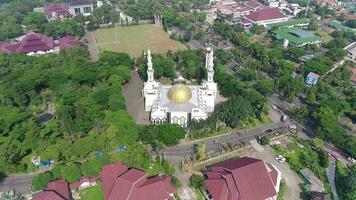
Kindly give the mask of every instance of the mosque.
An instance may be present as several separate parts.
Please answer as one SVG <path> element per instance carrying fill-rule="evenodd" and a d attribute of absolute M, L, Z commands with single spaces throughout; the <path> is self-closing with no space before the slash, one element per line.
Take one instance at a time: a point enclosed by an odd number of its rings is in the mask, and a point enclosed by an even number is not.
<path fill-rule="evenodd" d="M 199 85 L 188 85 L 187 80 L 180 76 L 180 77 L 175 80 L 173 85 L 163 85 L 154 80 L 154 72 L 150 50 L 147 53 L 147 80 L 144 84 L 144 88 L 142 92 L 142 95 L 144 99 L 145 109 L 146 112 L 150 112 L 150 119 L 151 123 L 156 124 L 171 123 L 178 124 L 183 127 L 186 127 L 191 120 L 196 119 L 194 120 L 206 119 L 209 113 L 213 112 L 215 104 L 215 100 L 218 94 L 217 85 L 214 81 L 214 77 L 213 48 L 206 48 L 206 61 L 205 65 L 207 72 L 207 80 L 205 80 Z"/>

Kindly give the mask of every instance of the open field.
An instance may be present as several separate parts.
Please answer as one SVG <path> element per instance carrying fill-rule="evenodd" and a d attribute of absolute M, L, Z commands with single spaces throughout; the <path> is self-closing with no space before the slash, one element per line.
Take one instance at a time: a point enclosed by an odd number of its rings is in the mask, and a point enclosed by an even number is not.
<path fill-rule="evenodd" d="M 149 49 L 154 53 L 164 53 L 170 50 L 175 51 L 186 48 L 183 44 L 169 38 L 169 34 L 167 33 L 160 27 L 148 24 L 142 25 L 122 27 L 101 29 L 96 30 L 94 33 L 98 47 L 101 51 L 103 50 L 107 50 L 119 52 L 124 52 L 128 53 L 131 57 L 137 57 L 141 55 L 143 51 Z"/>
<path fill-rule="evenodd" d="M 100 185 L 98 185 L 84 189 L 80 191 L 80 196 L 82 200 L 102 200 L 104 199 L 102 190 L 101 189 Z"/>

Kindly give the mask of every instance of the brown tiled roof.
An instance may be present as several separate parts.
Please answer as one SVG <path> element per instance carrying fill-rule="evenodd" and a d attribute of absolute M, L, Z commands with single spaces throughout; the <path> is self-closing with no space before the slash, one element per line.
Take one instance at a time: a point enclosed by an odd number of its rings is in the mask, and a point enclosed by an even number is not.
<path fill-rule="evenodd" d="M 277 195 L 277 191 L 275 190 L 275 186 L 277 183 L 278 171 L 271 165 L 267 165 L 264 161 L 248 157 L 244 157 L 239 159 L 233 160 L 215 165 L 205 172 L 206 177 L 205 184 L 208 191 L 212 196 L 214 200 L 263 200 Z"/>
<path fill-rule="evenodd" d="M 71 15 L 69 9 L 69 5 L 64 3 L 60 4 L 49 4 L 44 10 L 44 14 L 49 18 L 55 17 L 54 14 L 58 16 L 56 17 L 62 16 L 66 17 L 70 17 Z"/>
<path fill-rule="evenodd" d="M 64 49 L 72 47 L 72 46 L 83 45 L 84 43 L 78 40 L 74 37 L 70 36 L 66 36 L 64 37 L 59 39 L 59 45 L 60 49 Z"/>
<path fill-rule="evenodd" d="M 86 5 L 93 4 L 88 0 L 73 0 L 71 4 L 71 6 L 73 6 Z"/>

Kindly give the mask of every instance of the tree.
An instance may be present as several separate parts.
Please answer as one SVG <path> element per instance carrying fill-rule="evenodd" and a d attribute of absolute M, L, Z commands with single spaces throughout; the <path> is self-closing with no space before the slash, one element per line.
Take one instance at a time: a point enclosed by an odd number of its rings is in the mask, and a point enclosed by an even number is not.
<path fill-rule="evenodd" d="M 356 19 L 349 19 L 351 20 L 347 20 L 345 23 L 346 26 L 352 28 L 356 28 Z"/>
<path fill-rule="evenodd" d="M 43 27 L 47 22 L 47 20 L 44 14 L 39 12 L 32 12 L 30 13 L 24 17 L 23 22 L 24 26 L 25 24 L 28 30 L 37 31 L 42 31 Z"/>
<path fill-rule="evenodd" d="M 84 176 L 94 177 L 94 176 L 98 175 L 101 170 L 102 164 L 101 166 L 100 160 L 96 159 L 91 159 L 81 164 L 80 167 L 81 174 Z"/>
<path fill-rule="evenodd" d="M 71 163 L 70 163 L 66 165 L 61 169 L 61 174 L 66 181 L 71 184 L 77 181 L 81 178 L 81 174 L 80 169 L 77 164 Z"/>
<path fill-rule="evenodd" d="M 17 23 L 15 18 L 11 16 L 5 16 L 4 18 L 0 20 L 0 40 L 3 41 L 3 40 L 17 37 L 23 34 L 23 31 L 21 25 Z"/>
<path fill-rule="evenodd" d="M 41 190 L 47 187 L 48 181 L 49 183 L 52 179 L 52 174 L 49 172 L 45 172 L 47 173 L 41 173 L 35 176 L 32 181 L 32 190 L 35 191 Z"/>
<path fill-rule="evenodd" d="M 191 187 L 199 189 L 203 187 L 204 185 L 204 177 L 199 175 L 192 175 L 189 180 L 190 180 L 190 185 Z"/>
<path fill-rule="evenodd" d="M 270 143 L 270 139 L 269 136 L 265 135 L 263 135 L 260 140 L 260 143 L 263 145 L 268 145 Z"/>
<path fill-rule="evenodd" d="M 275 91 L 275 87 L 273 82 L 268 80 L 262 80 L 258 81 L 254 87 L 255 87 L 257 91 L 264 95 L 268 96 L 272 95 Z"/>
<path fill-rule="evenodd" d="M 205 159 L 206 157 L 206 151 L 205 153 L 206 145 L 204 144 L 199 144 L 197 147 L 197 159 L 201 161 Z"/>
<path fill-rule="evenodd" d="M 326 52 L 326 56 L 333 60 L 334 61 L 340 60 L 340 59 L 344 58 L 347 54 L 346 50 L 345 50 L 341 48 L 333 48 L 331 49 Z"/>

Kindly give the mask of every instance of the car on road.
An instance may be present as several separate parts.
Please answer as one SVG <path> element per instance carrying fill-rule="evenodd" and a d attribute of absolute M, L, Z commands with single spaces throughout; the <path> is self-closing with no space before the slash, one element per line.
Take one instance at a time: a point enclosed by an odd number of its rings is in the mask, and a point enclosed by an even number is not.
<path fill-rule="evenodd" d="M 356 164 L 356 159 L 352 158 L 353 157 L 348 157 L 348 159 L 352 164 Z"/>
<path fill-rule="evenodd" d="M 287 121 L 288 117 L 287 115 L 283 115 L 281 118 L 282 123 L 283 122 Z"/>
<path fill-rule="evenodd" d="M 293 130 L 297 129 L 296 125 L 292 124 L 290 125 L 289 126 L 290 129 L 295 129 Z"/>

